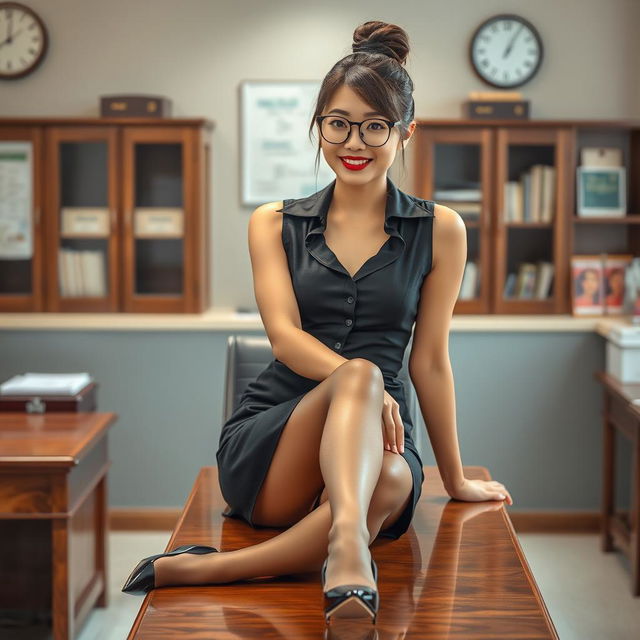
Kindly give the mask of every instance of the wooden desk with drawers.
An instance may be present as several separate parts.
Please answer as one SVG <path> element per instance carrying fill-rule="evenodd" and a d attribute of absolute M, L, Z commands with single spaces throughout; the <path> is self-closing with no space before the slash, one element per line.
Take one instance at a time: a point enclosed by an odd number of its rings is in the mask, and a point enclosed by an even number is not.
<path fill-rule="evenodd" d="M 108 458 L 108 428 L 118 418 L 116 413 L 66 412 L 36 414 L 0 412 L 0 608 L 32 619 L 37 618 L 51 624 L 54 640 L 74 639 L 92 607 L 107 607 L 107 472 L 110 465 Z"/>

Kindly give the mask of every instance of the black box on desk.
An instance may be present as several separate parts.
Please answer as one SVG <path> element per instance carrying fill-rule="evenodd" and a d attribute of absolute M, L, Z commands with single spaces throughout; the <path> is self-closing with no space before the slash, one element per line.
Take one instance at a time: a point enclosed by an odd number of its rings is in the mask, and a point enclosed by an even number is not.
<path fill-rule="evenodd" d="M 0 411 L 7 412 L 41 413 L 60 412 L 91 412 L 97 409 L 97 382 L 92 382 L 79 391 L 74 395 L 55 395 L 39 394 L 17 395 L 0 395 Z"/>

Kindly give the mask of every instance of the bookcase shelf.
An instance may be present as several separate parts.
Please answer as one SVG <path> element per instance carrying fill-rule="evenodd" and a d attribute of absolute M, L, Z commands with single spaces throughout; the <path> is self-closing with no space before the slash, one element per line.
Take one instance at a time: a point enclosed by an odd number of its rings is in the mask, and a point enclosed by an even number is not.
<path fill-rule="evenodd" d="M 0 118 L 0 141 L 26 143 L 31 151 L 31 173 L 32 209 L 29 222 L 33 248 L 31 255 L 16 259 L 0 257 L 0 312 L 90 312 L 201 313 L 209 307 L 209 169 L 213 123 L 207 119 L 81 118 Z"/>
<path fill-rule="evenodd" d="M 640 214 L 628 214 L 623 217 L 618 218 L 612 217 L 586 217 L 572 216 L 572 221 L 575 223 L 602 224 L 640 224 Z"/>
<path fill-rule="evenodd" d="M 565 314 L 571 312 L 570 258 L 572 254 L 615 253 L 640 254 L 640 213 L 629 213 L 622 218 L 580 217 L 576 214 L 576 173 L 583 147 L 603 146 L 620 148 L 627 173 L 627 202 L 629 212 L 640 211 L 640 121 L 548 120 L 459 120 L 419 119 L 415 133 L 415 193 L 456 210 L 464 220 L 467 231 L 467 263 L 455 314 Z M 527 297 L 515 295 L 521 278 L 536 282 Z"/>

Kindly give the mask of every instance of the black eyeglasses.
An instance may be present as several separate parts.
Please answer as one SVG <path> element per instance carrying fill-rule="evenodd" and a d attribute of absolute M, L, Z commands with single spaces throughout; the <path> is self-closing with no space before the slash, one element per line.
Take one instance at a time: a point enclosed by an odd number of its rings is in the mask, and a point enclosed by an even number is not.
<path fill-rule="evenodd" d="M 352 126 L 356 124 L 359 128 L 359 134 L 361 139 L 367 146 L 376 147 L 383 146 L 389 139 L 393 127 L 401 123 L 401 121 L 392 121 L 380 118 L 372 118 L 359 122 L 351 121 L 343 117 L 332 115 L 315 116 L 319 126 L 322 137 L 328 142 L 332 144 L 342 144 L 349 138 Z"/>

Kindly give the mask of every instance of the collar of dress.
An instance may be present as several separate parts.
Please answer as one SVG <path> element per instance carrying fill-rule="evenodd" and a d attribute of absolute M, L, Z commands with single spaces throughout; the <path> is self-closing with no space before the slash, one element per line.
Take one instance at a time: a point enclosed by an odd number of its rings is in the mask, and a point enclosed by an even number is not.
<path fill-rule="evenodd" d="M 323 189 L 307 197 L 283 200 L 283 208 L 276 210 L 295 216 L 313 218 L 309 231 L 305 234 L 305 245 L 308 252 L 319 262 L 329 268 L 346 275 L 355 281 L 395 261 L 405 250 L 406 242 L 399 231 L 397 218 L 409 218 L 434 217 L 434 202 L 412 196 L 398 189 L 387 175 L 387 193 L 384 228 L 390 237 L 375 255 L 366 260 L 353 276 L 345 269 L 326 243 L 324 236 L 327 214 L 331 202 L 336 181 L 335 179 Z"/>
<path fill-rule="evenodd" d="M 399 189 L 387 175 L 387 196 L 385 208 L 385 228 L 391 223 L 390 218 L 397 217 L 409 218 L 420 217 L 434 217 L 434 202 L 412 196 Z M 293 215 L 307 217 L 318 217 L 322 223 L 324 229 L 326 226 L 326 217 L 333 195 L 336 179 L 319 191 L 309 196 L 296 199 L 284 199 L 282 208 L 277 210 Z"/>

